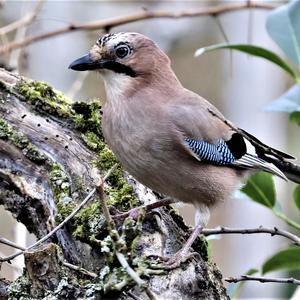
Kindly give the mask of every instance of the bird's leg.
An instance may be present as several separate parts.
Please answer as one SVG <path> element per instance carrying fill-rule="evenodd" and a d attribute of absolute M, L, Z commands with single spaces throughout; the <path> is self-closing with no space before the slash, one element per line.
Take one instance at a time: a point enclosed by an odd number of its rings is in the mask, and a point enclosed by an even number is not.
<path fill-rule="evenodd" d="M 190 252 L 190 249 L 194 242 L 197 238 L 201 232 L 203 228 L 201 225 L 196 225 L 192 233 L 184 245 L 177 253 L 170 257 L 165 257 L 162 259 L 166 262 L 164 262 L 164 268 L 167 269 L 174 269 L 178 267 L 183 263 L 195 256 L 199 256 L 199 253 L 195 252 Z"/>
<path fill-rule="evenodd" d="M 203 228 L 207 225 L 209 218 L 210 215 L 208 207 L 204 205 L 199 204 L 197 208 L 196 209 L 195 220 L 195 224 L 196 224 L 192 233 L 184 245 L 177 253 L 170 257 L 166 258 L 164 258 L 165 263 L 164 264 L 164 268 L 167 269 L 173 269 L 178 267 L 183 263 L 195 256 L 199 256 L 199 253 L 195 252 L 189 252 L 193 244 L 201 232 Z"/>
<path fill-rule="evenodd" d="M 145 210 L 147 214 L 147 212 L 156 208 L 157 208 L 169 205 L 169 204 L 176 203 L 177 201 L 171 198 L 168 197 L 154 202 L 150 204 L 140 206 L 132 209 L 128 211 L 127 212 L 114 214 L 112 217 L 117 220 L 121 221 L 130 216 L 135 219 L 137 219 L 141 210 Z"/>

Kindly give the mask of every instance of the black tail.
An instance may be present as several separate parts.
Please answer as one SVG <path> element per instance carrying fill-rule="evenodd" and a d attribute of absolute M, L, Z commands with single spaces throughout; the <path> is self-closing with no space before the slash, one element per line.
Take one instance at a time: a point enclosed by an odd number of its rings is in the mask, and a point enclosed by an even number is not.
<path fill-rule="evenodd" d="M 272 163 L 273 164 L 285 174 L 288 179 L 298 184 L 300 184 L 300 167 L 288 161 L 270 158 L 268 156 L 268 161 Z"/>

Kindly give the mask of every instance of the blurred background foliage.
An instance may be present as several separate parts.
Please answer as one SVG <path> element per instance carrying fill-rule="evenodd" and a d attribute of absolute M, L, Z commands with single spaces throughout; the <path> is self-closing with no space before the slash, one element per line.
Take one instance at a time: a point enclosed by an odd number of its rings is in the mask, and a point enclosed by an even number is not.
<path fill-rule="evenodd" d="M 209 100 L 221 110 L 228 118 L 266 143 L 299 157 L 300 91 L 300 1 L 293 1 L 284 5 L 280 2 L 267 1 L 280 6 L 272 11 L 256 9 L 243 10 L 212 16 L 172 19 L 158 19 L 146 20 L 115 27 L 112 31 L 138 31 L 155 40 L 171 58 L 173 68 L 184 86 L 198 93 Z M 97 74 L 83 73 L 77 74 L 67 69 L 70 62 L 85 52 L 103 32 L 89 32 L 78 31 L 51 38 L 1 56 L 0 61 L 3 65 L 17 70 L 23 75 L 34 79 L 46 81 L 75 100 L 105 97 L 103 86 Z M 252 176 L 242 191 L 226 202 L 219 205 L 212 213 L 210 227 L 219 225 L 244 228 L 262 225 L 269 227 L 278 227 L 299 234 L 300 223 L 300 188 L 264 173 L 259 173 Z M 228 235 L 212 240 L 212 257 L 220 268 L 224 276 L 238 276 L 247 272 L 251 274 L 259 273 L 279 276 L 274 271 L 294 272 L 300 270 L 300 249 L 293 247 L 285 239 L 263 235 L 247 236 Z M 177 11 L 234 2 L 227 1 L 43 1 L 37 16 L 30 26 L 9 34 L 8 38 L 17 38 L 57 29 L 66 24 L 85 22 L 130 14 L 144 9 Z M 256 282 L 248 282 L 241 290 L 241 285 L 229 285 L 229 291 L 233 297 L 246 298 L 288 298 L 294 293 L 295 300 L 300 298 L 291 286 L 271 284 L 262 285 Z M 29 244 L 33 239 L 20 224 L 15 224 L 12 217 L 6 212 L 0 209 L 0 234 L 21 244 Z M 2 3 L 0 10 L 0 27 L 19 19 L 31 10 L 37 2 L 31 1 L 7 1 Z M 14 278 L 20 274 L 22 266 L 22 257 L 9 266 L 5 265 L 0 271 L 0 277 Z M 193 209 L 189 206 L 179 207 L 188 223 L 193 223 Z M 0 244 L 0 256 L 9 254 L 11 250 Z M 231 51 L 212 51 L 227 48 Z M 1 45 L 6 42 L 1 34 Z M 282 276 L 289 276 L 289 273 L 278 273 Z M 195 50 L 198 58 L 194 58 Z M 212 52 L 202 56 L 206 52 Z"/>

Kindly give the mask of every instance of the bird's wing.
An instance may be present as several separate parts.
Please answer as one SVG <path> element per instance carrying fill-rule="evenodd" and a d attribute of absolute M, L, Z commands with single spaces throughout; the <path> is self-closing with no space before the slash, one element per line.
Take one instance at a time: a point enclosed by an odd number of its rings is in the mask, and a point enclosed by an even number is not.
<path fill-rule="evenodd" d="M 199 97 L 194 99 L 188 98 L 181 102 L 172 104 L 169 109 L 170 116 L 177 129 L 182 134 L 181 139 L 182 144 L 188 153 L 200 161 L 221 166 L 229 166 L 247 169 L 263 170 L 276 175 L 286 180 L 287 178 L 281 170 L 272 163 L 274 159 L 279 160 L 292 159 L 293 157 L 287 154 L 267 146 L 245 131 L 237 128 L 237 131 L 233 130 L 234 127 L 228 126 L 229 121 L 224 122 L 225 119 L 219 111 L 207 101 Z"/>
<path fill-rule="evenodd" d="M 232 166 L 241 168 L 248 169 L 262 170 L 276 175 L 286 180 L 287 179 L 283 172 L 280 171 L 275 165 L 264 160 L 253 154 L 247 153 L 247 148 L 241 152 L 241 157 L 234 155 L 233 149 L 230 149 L 231 141 L 233 139 L 237 140 L 238 138 L 242 141 L 243 137 L 237 133 L 234 133 L 231 140 L 227 141 L 220 139 L 216 144 L 212 144 L 202 140 L 200 141 L 189 138 L 185 138 L 185 142 L 188 148 L 197 156 L 199 160 L 204 162 L 222 166 Z M 242 148 L 246 147 L 246 143 L 241 142 L 240 146 Z"/>

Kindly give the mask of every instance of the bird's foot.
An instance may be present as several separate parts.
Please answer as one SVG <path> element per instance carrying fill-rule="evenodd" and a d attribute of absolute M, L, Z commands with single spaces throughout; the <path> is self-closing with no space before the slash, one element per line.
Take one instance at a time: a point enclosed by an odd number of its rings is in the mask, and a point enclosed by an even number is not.
<path fill-rule="evenodd" d="M 126 212 L 124 212 L 120 211 L 115 208 L 111 209 L 112 217 L 115 221 L 123 222 L 126 218 L 130 217 L 134 219 L 135 220 L 137 220 L 142 213 L 144 208 L 145 207 L 141 206 L 139 207 L 133 208 L 130 210 Z"/>
<path fill-rule="evenodd" d="M 199 253 L 195 252 L 190 252 L 192 245 L 201 232 L 202 230 L 202 226 L 200 225 L 196 225 L 192 233 L 184 245 L 181 250 L 180 250 L 175 254 L 171 257 L 166 260 L 164 264 L 165 268 L 170 270 L 178 267 L 183 263 L 195 256 L 200 256 Z"/>
<path fill-rule="evenodd" d="M 196 252 L 188 252 L 183 248 L 176 253 L 170 257 L 160 256 L 151 256 L 152 260 L 154 258 L 158 260 L 162 261 L 162 263 L 154 266 L 156 267 L 154 268 L 159 268 L 167 270 L 172 270 L 177 268 L 181 266 L 181 264 L 182 264 L 193 258 L 197 256 L 198 256 L 199 258 L 200 254 Z"/>
<path fill-rule="evenodd" d="M 175 202 L 173 199 L 169 198 L 165 198 L 152 203 L 147 205 L 143 205 L 132 209 L 126 212 L 122 212 L 116 211 L 114 212 L 117 212 L 112 215 L 112 218 L 116 220 L 121 221 L 127 218 L 127 217 L 131 217 L 136 220 L 137 220 L 140 215 L 142 211 L 146 211 L 146 213 L 156 208 L 157 208 L 171 204 Z"/>

